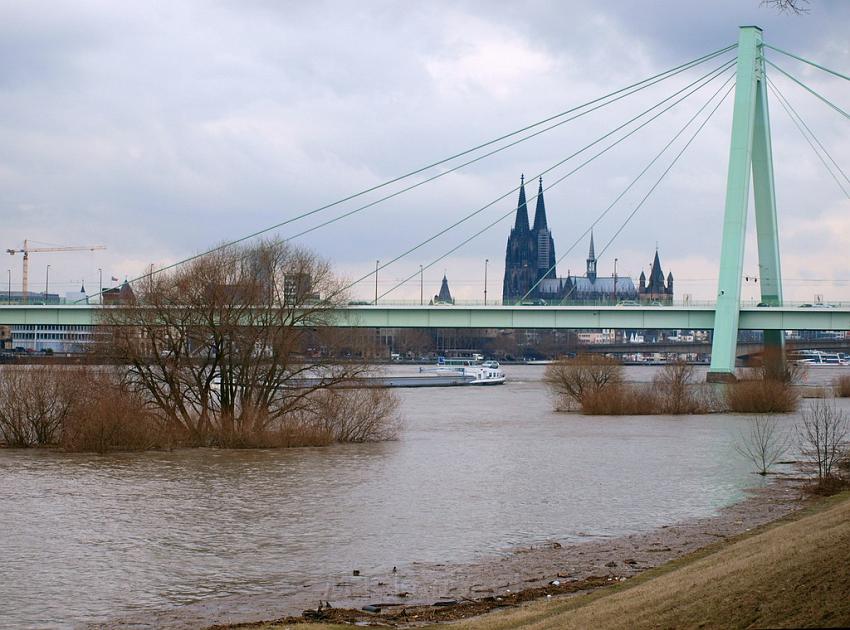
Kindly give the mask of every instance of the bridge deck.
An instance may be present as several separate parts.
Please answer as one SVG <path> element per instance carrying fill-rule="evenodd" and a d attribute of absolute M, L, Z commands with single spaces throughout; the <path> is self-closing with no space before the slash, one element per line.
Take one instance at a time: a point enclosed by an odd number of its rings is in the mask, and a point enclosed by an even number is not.
<path fill-rule="evenodd" d="M 432 328 L 597 329 L 606 328 L 649 329 L 714 329 L 714 306 L 628 306 L 588 307 L 566 306 L 431 306 L 357 305 L 338 309 L 334 324 L 341 327 Z M 850 330 L 850 308 L 803 308 L 795 306 L 778 307 L 741 307 L 740 328 L 752 330 Z M 10 325 L 29 324 L 92 325 L 98 322 L 97 312 L 104 308 L 94 305 L 13 305 L 0 307 L 0 324 Z"/>

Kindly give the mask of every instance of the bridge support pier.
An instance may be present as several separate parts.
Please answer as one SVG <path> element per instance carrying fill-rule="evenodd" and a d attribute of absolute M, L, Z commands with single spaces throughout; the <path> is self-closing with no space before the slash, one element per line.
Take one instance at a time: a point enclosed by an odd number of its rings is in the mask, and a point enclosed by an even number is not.
<path fill-rule="evenodd" d="M 736 83 L 720 262 L 720 269 L 712 346 L 711 363 L 707 378 L 708 382 L 729 382 L 735 380 L 735 363 L 741 295 L 750 177 L 753 182 L 758 247 L 759 279 L 762 305 L 782 306 L 781 277 L 770 127 L 761 28 L 754 26 L 741 27 L 739 35 Z M 765 331 L 765 354 L 783 362 L 783 331 Z"/>
<path fill-rule="evenodd" d="M 712 372 L 710 368 L 706 375 L 706 382 L 710 383 L 731 384 L 737 382 L 737 378 L 734 371 L 722 371 Z"/>

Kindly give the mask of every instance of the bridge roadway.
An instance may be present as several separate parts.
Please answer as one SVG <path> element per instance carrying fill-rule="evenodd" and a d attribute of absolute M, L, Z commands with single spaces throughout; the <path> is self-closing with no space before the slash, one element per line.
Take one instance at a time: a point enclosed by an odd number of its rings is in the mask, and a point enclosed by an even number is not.
<path fill-rule="evenodd" d="M 658 343 L 608 343 L 577 345 L 577 351 L 592 353 L 610 353 L 617 354 L 640 353 L 673 353 L 684 354 L 688 353 L 703 354 L 711 354 L 712 344 L 708 342 L 681 342 L 663 341 Z M 786 349 L 799 349 L 850 352 L 850 340 L 786 340 Z M 760 354 L 764 348 L 764 343 L 738 342 L 736 352 L 739 358 L 754 354 Z"/>
<path fill-rule="evenodd" d="M 714 306 L 470 306 L 448 305 L 430 306 L 386 305 L 344 306 L 336 310 L 333 325 L 340 327 L 387 328 L 483 328 L 516 329 L 714 329 Z M 850 330 L 850 307 L 822 308 L 802 308 L 798 306 L 777 307 L 741 307 L 739 328 L 747 330 Z M 98 313 L 103 307 L 95 305 L 0 305 L 0 325 L 38 324 L 47 325 L 91 325 L 99 323 Z"/>

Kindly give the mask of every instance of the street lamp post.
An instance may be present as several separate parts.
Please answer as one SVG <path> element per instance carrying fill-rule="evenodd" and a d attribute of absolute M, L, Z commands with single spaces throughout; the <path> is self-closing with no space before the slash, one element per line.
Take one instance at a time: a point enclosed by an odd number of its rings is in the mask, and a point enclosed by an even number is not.
<path fill-rule="evenodd" d="M 11 269 L 8 269 L 8 287 L 7 300 L 10 305 L 11 303 Z"/>
<path fill-rule="evenodd" d="M 48 300 L 49 277 L 50 264 L 49 266 L 49 263 L 46 267 L 45 293 L 44 299 L 44 303 L 47 304 Z"/>
<path fill-rule="evenodd" d="M 377 305 L 378 301 L 378 277 L 379 265 L 380 261 L 376 259 L 375 281 L 375 293 L 374 304 Z"/>
<path fill-rule="evenodd" d="M 423 271 L 423 267 L 420 263 L 420 306 L 424 305 L 424 288 Z"/>
<path fill-rule="evenodd" d="M 486 307 L 487 303 L 487 275 L 488 265 L 489 259 L 485 259 L 484 280 L 484 304 Z"/>
<path fill-rule="evenodd" d="M 614 301 L 616 304 L 617 298 L 617 264 L 618 260 L 616 257 L 614 260 L 614 266 L 613 281 L 614 279 L 613 288 L 613 293 Z"/>
<path fill-rule="evenodd" d="M 98 268 L 99 276 L 99 298 L 98 303 L 102 305 L 103 295 L 102 271 L 102 268 Z"/>

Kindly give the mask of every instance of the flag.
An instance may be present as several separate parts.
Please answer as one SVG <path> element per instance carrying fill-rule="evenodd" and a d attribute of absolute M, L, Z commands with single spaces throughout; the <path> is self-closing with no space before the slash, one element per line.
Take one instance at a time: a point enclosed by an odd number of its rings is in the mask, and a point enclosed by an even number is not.
<path fill-rule="evenodd" d="M 110 281 L 117 282 L 120 280 L 116 277 L 112 276 Z"/>

